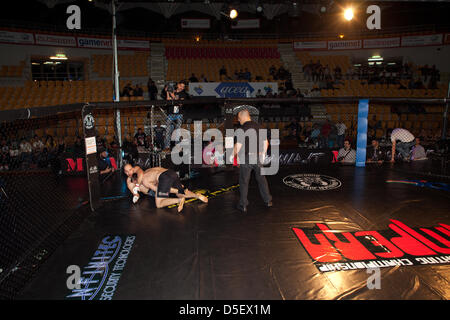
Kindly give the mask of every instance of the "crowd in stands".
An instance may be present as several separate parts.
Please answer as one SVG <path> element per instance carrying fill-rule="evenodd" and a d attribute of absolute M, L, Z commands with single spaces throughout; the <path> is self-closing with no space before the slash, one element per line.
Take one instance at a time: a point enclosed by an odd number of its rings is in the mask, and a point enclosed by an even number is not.
<path fill-rule="evenodd" d="M 398 89 L 438 89 L 438 83 L 440 80 L 440 72 L 435 65 L 431 66 L 426 65 L 415 67 L 410 63 L 398 64 L 400 63 L 393 64 L 369 65 L 351 66 L 344 72 L 338 64 L 334 69 L 330 68 L 328 64 L 323 65 L 318 59 L 316 62 L 311 61 L 303 66 L 303 71 L 307 80 L 317 83 L 320 89 L 340 89 L 334 86 L 342 83 L 345 80 L 360 80 L 362 84 L 375 84 L 398 85 Z M 408 80 L 408 85 L 406 86 L 401 83 L 400 80 Z"/>
<path fill-rule="evenodd" d="M 351 163 L 355 161 L 356 157 L 356 153 L 352 147 L 355 143 L 351 128 L 347 128 L 346 124 L 342 122 L 333 123 L 327 119 L 321 123 L 317 122 L 313 123 L 311 127 L 305 125 L 297 118 L 292 118 L 290 123 L 279 129 L 282 144 L 289 141 L 294 141 L 297 146 L 315 149 L 331 149 L 338 150 L 338 161 L 342 161 Z M 367 156 L 368 161 L 378 162 L 382 161 L 389 161 L 386 149 L 380 150 L 377 149 L 381 143 L 385 146 L 389 144 L 392 129 L 386 129 L 381 137 L 376 137 L 374 133 L 376 129 L 381 128 L 381 124 L 376 123 L 369 126 L 367 141 L 369 141 Z M 411 159 L 419 160 L 424 159 L 426 154 L 425 150 L 421 144 L 424 142 L 428 145 L 433 145 L 441 138 L 441 134 L 440 130 L 422 129 L 415 135 L 414 146 L 412 149 Z"/>
<path fill-rule="evenodd" d="M 121 97 L 142 97 L 144 94 L 143 88 L 138 84 L 137 83 L 134 87 L 130 84 L 132 83 L 127 83 L 123 89 L 121 93 Z"/>
<path fill-rule="evenodd" d="M 0 171 L 14 170 L 31 168 L 32 169 L 43 168 L 51 166 L 56 166 L 56 163 L 61 155 L 68 151 L 84 156 L 85 149 L 80 144 L 81 139 L 79 137 L 73 145 L 68 146 L 63 137 L 56 139 L 52 135 L 48 135 L 44 138 L 34 134 L 34 137 L 30 139 L 24 138 L 18 139 L 2 137 L 0 143 Z"/>

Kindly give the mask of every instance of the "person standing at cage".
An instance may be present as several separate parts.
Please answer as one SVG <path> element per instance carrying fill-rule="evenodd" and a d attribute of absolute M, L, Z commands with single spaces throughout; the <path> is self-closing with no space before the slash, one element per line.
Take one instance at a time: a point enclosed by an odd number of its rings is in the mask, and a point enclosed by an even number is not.
<path fill-rule="evenodd" d="M 170 113 L 167 118 L 167 123 L 168 123 L 166 131 L 166 138 L 165 147 L 168 148 L 171 146 L 171 140 L 172 132 L 177 129 L 181 128 L 182 123 L 183 121 L 183 117 L 180 111 L 181 107 L 179 103 L 175 103 L 177 101 L 188 99 L 189 97 L 185 90 L 185 83 L 181 81 L 181 82 L 177 83 L 174 88 L 168 88 L 166 91 L 167 96 L 165 100 L 174 101 L 174 103 L 170 108 L 171 108 Z M 178 142 L 179 137 L 177 137 Z"/>
<path fill-rule="evenodd" d="M 252 171 L 254 171 L 259 190 L 264 203 L 268 207 L 272 207 L 272 198 L 266 178 L 261 174 L 262 164 L 261 160 L 265 157 L 269 144 L 267 138 L 263 141 L 260 141 L 259 133 L 260 127 L 256 122 L 252 121 L 249 111 L 244 109 L 238 113 L 238 120 L 241 126 L 242 131 L 237 130 L 236 136 L 237 140 L 234 147 L 233 154 L 234 159 L 237 155 L 239 170 L 240 200 L 237 209 L 244 213 L 247 212 L 248 199 L 247 198 L 250 179 Z M 256 141 L 250 141 L 249 137 L 256 137 Z M 251 145 L 256 146 L 256 152 L 255 148 L 251 148 Z M 240 134 L 243 130 L 243 134 L 241 137 Z"/>

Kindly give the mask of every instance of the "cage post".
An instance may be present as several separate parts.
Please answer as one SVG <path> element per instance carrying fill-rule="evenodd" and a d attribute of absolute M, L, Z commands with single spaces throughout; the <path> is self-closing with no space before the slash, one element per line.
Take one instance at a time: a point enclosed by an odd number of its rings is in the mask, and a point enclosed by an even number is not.
<path fill-rule="evenodd" d="M 368 121 L 369 101 L 370 100 L 366 99 L 359 100 L 358 111 L 357 135 L 356 165 L 358 167 L 364 167 L 366 160 L 367 137 Z"/>

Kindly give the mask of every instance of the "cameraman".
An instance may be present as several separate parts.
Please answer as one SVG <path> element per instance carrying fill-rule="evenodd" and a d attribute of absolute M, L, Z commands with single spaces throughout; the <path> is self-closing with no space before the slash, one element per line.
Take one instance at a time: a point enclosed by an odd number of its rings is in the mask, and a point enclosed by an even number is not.
<path fill-rule="evenodd" d="M 186 93 L 185 88 L 185 83 L 181 81 L 182 82 L 174 83 L 170 83 L 166 85 L 164 89 L 166 93 L 166 100 L 184 100 L 189 98 L 189 95 Z"/>
<path fill-rule="evenodd" d="M 171 146 L 172 144 L 171 140 L 172 132 L 177 129 L 181 128 L 183 117 L 180 111 L 181 105 L 173 103 L 175 101 L 184 100 L 189 98 L 189 96 L 185 90 L 185 83 L 181 81 L 177 83 L 168 83 L 164 88 L 163 95 L 165 91 L 166 96 L 166 100 L 173 101 L 172 106 L 169 106 L 169 110 L 167 120 L 166 141 L 165 146 Z"/>

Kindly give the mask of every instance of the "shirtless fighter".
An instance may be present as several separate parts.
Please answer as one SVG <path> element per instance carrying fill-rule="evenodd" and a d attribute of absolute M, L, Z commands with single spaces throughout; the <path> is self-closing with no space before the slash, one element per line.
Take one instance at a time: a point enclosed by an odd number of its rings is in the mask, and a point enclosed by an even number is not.
<path fill-rule="evenodd" d="M 208 203 L 208 198 L 200 194 L 193 193 L 182 185 L 177 174 L 173 170 L 160 167 L 156 167 L 148 169 L 144 172 L 139 166 L 133 167 L 129 164 L 124 166 L 124 173 L 128 176 L 127 183 L 128 189 L 133 193 L 133 203 L 136 203 L 139 199 L 139 191 L 147 194 L 151 190 L 155 192 L 155 203 L 158 209 L 160 208 L 175 204 L 178 204 L 178 212 L 182 211 L 184 204 L 186 198 L 196 198 L 205 203 Z M 176 194 L 177 198 L 169 198 L 170 193 Z"/>

